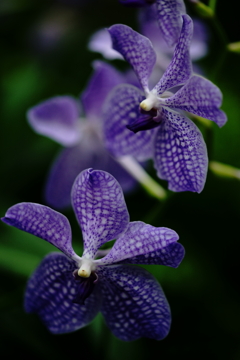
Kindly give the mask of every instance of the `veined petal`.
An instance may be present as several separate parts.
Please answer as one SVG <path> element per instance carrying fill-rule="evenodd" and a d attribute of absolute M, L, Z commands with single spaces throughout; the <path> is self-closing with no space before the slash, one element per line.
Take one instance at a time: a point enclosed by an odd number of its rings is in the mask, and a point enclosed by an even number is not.
<path fill-rule="evenodd" d="M 154 159 L 155 167 L 157 170 L 159 178 L 167 180 L 169 182 L 168 187 L 170 190 L 178 192 L 183 191 L 201 192 L 205 184 L 208 164 L 207 150 L 204 140 L 200 131 L 192 121 L 179 113 L 162 109 L 163 120 L 158 129 L 155 141 L 155 152 Z"/>
<path fill-rule="evenodd" d="M 158 94 L 162 94 L 165 91 L 175 86 L 183 84 L 189 79 L 192 73 L 192 66 L 189 51 L 191 41 L 193 32 L 193 24 L 191 18 L 187 15 L 182 15 L 183 22 L 181 34 L 177 43 L 172 60 L 164 74 L 158 83 L 153 89 L 156 89 Z"/>
<path fill-rule="evenodd" d="M 153 226 L 146 224 L 143 222 L 138 221 L 129 223 L 127 230 L 117 239 L 114 245 L 110 251 L 105 257 L 95 262 L 101 264 L 110 264 L 118 262 L 126 259 L 130 259 L 139 255 L 145 255 L 153 252 L 160 249 L 167 248 L 169 244 L 175 242 L 179 239 L 178 234 L 174 231 L 170 229 L 162 227 L 157 228 Z"/>
<path fill-rule="evenodd" d="M 109 267 L 103 267 L 98 271 L 103 299 L 101 310 L 105 318 L 107 324 L 115 336 L 124 341 L 131 341 L 142 337 L 146 337 L 160 340 L 167 336 L 170 328 L 171 318 L 170 309 L 165 296 L 159 284 L 152 275 L 142 268 L 124 265 Z"/>
<path fill-rule="evenodd" d="M 171 97 L 165 100 L 165 104 L 173 108 L 184 110 L 189 112 L 216 122 L 218 126 L 222 127 L 227 121 L 226 115 L 223 111 L 219 110 L 222 102 L 222 94 L 219 88 L 210 81 L 198 75 L 194 75 L 187 81 L 183 87 L 179 90 Z"/>
<path fill-rule="evenodd" d="M 161 30 L 165 40 L 169 46 L 173 46 L 177 42 L 180 35 L 182 24 L 182 14 L 185 14 L 186 12 L 185 6 L 183 0 L 156 0 L 157 15 L 157 19 Z"/>
<path fill-rule="evenodd" d="M 144 91 L 148 93 L 148 80 L 156 61 L 156 55 L 151 43 L 149 39 L 133 30 L 129 26 L 118 24 L 114 25 L 108 29 L 111 36 L 113 44 L 113 48 L 121 53 L 127 62 L 128 61 L 130 63 L 136 73 Z"/>
<path fill-rule="evenodd" d="M 94 61 L 93 66 L 94 72 L 88 83 L 87 87 L 82 94 L 81 99 L 87 119 L 91 121 L 94 117 L 97 121 L 101 121 L 101 116 L 103 104 L 106 97 L 113 87 L 122 83 L 124 83 L 125 79 L 123 75 L 110 65 L 101 61 Z M 108 37 L 110 35 L 107 33 Z"/>
<path fill-rule="evenodd" d="M 136 122 L 137 118 L 142 116 L 139 107 L 140 102 L 145 99 L 142 93 L 138 88 L 131 85 L 124 84 L 118 86 L 112 90 L 104 106 L 104 121 L 103 132 L 104 132 L 106 148 L 117 158 L 126 155 L 131 155 L 140 161 L 146 160 L 152 157 L 153 149 L 153 140 L 155 132 L 153 129 L 139 132 L 135 134 L 126 127 Z"/>
<path fill-rule="evenodd" d="M 86 258 L 94 258 L 95 255 L 100 246 L 107 242 L 116 238 L 123 232 L 125 231 L 129 222 L 129 217 L 121 187 L 113 176 L 104 171 L 88 169 L 79 174 L 73 186 L 72 193 L 72 202 L 75 213 L 83 233 L 84 247 L 84 251 L 83 256 Z"/>
<path fill-rule="evenodd" d="M 5 215 L 1 220 L 7 224 L 34 235 L 43 239 L 55 246 L 71 259 L 79 260 L 80 258 L 74 251 L 71 244 L 72 240 L 71 229 L 68 219 L 62 214 L 46 206 L 33 203 L 20 203 L 10 207 Z"/>
<path fill-rule="evenodd" d="M 64 146 L 72 146 L 76 144 L 79 140 L 80 136 L 80 126 L 79 119 L 80 111 L 79 106 L 76 100 L 69 96 L 59 96 L 47 100 L 39 104 L 28 110 L 27 115 L 29 123 L 36 132 L 42 135 L 49 137 Z"/>
<path fill-rule="evenodd" d="M 185 252 L 184 247 L 179 243 L 172 243 L 167 246 L 161 249 L 150 252 L 143 255 L 139 255 L 125 260 L 121 261 L 121 263 L 149 265 L 163 265 L 175 268 L 177 268 L 180 264 L 183 259 Z"/>
<path fill-rule="evenodd" d="M 97 284 L 93 291 L 89 297 L 85 300 L 84 304 L 77 304 L 73 302 L 78 293 L 79 283 L 73 278 L 73 272 L 75 269 L 74 263 L 67 258 L 63 254 L 55 253 L 51 253 L 45 257 L 39 266 L 32 275 L 28 282 L 25 297 L 25 311 L 37 313 L 41 319 L 51 332 L 57 334 L 72 332 L 89 324 L 97 314 L 101 305 L 101 295 Z"/>
<path fill-rule="evenodd" d="M 45 190 L 45 197 L 48 204 L 56 209 L 61 209 L 71 205 L 71 190 L 74 182 L 79 173 L 88 168 L 100 169 L 109 172 L 115 177 L 122 187 L 123 191 L 130 191 L 136 184 L 136 182 L 131 175 L 118 164 L 109 154 L 98 140 L 99 139 L 93 139 L 85 135 L 77 146 L 65 149 L 61 152 L 53 164 L 49 174 Z"/>

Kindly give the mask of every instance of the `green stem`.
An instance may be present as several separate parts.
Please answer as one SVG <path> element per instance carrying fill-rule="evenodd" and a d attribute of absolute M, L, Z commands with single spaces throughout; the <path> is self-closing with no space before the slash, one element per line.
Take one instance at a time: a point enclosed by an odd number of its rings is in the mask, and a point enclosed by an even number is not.
<path fill-rule="evenodd" d="M 215 12 L 215 11 L 217 0 L 210 0 L 209 2 L 209 6 L 213 12 L 214 14 Z"/>
<path fill-rule="evenodd" d="M 230 178 L 234 178 L 240 180 L 240 169 L 234 167 L 230 165 L 221 163 L 219 162 L 211 161 L 209 164 L 209 169 L 216 175 L 223 177 Z"/>
<path fill-rule="evenodd" d="M 117 161 L 121 164 L 123 168 L 129 172 L 143 187 L 148 193 L 159 200 L 164 200 L 167 198 L 167 194 L 166 190 L 159 185 L 155 180 L 151 178 L 141 165 L 133 158 L 130 156 L 123 156 L 123 157 L 115 159 Z"/>

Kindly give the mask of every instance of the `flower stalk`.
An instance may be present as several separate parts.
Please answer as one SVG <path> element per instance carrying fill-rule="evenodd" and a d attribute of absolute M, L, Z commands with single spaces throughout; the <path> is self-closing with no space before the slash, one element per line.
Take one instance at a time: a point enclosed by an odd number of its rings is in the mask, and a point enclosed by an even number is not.
<path fill-rule="evenodd" d="M 162 187 L 151 177 L 149 175 L 143 168 L 133 157 L 129 156 L 124 156 L 114 160 L 117 160 L 122 166 L 126 170 L 138 181 L 147 192 L 150 195 L 158 199 L 159 200 L 165 200 L 167 197 L 167 191 Z"/>
<path fill-rule="evenodd" d="M 216 175 L 227 178 L 234 178 L 240 180 L 240 169 L 234 167 L 230 165 L 214 161 L 211 161 L 209 164 L 209 169 Z"/>

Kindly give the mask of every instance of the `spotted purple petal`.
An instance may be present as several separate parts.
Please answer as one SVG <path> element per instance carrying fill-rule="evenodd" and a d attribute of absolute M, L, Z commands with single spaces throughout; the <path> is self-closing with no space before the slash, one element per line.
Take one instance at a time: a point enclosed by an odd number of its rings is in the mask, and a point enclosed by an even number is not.
<path fill-rule="evenodd" d="M 227 119 L 225 113 L 218 108 L 221 106 L 222 100 L 222 94 L 218 87 L 216 86 L 210 81 L 200 76 L 194 75 L 185 83 L 185 85 L 172 96 L 165 101 L 166 105 L 167 105 L 173 108 L 184 110 L 189 112 L 203 117 L 213 121 L 217 123 L 221 127 L 226 123 Z"/>
<path fill-rule="evenodd" d="M 166 60 L 168 60 L 168 62 L 167 66 L 169 65 L 170 61 L 169 56 L 172 56 L 173 52 L 173 48 L 170 48 L 166 43 L 162 35 L 162 33 L 159 27 L 157 19 L 158 18 L 156 8 L 156 6 L 150 6 L 148 7 L 140 10 L 139 13 L 139 21 L 141 29 L 141 33 L 148 38 L 149 38 L 152 43 L 157 56 L 167 56 Z M 181 18 L 181 23 L 182 21 L 182 16 Z M 157 63 L 158 65 L 158 61 L 157 59 Z"/>
<path fill-rule="evenodd" d="M 58 212 L 53 210 L 48 207 L 39 204 L 31 203 L 20 203 L 10 207 L 5 215 L 1 220 L 7 224 L 34 235 L 43 239 L 55 246 L 70 258 L 78 260 L 79 258 L 75 253 L 72 247 L 71 241 L 71 228 L 68 219 L 63 215 Z"/>
<path fill-rule="evenodd" d="M 94 72 L 86 88 L 81 96 L 81 101 L 82 101 L 86 116 L 90 120 L 94 119 L 100 121 L 101 114 L 104 101 L 106 97 L 112 88 L 117 85 L 124 82 L 124 76 L 113 67 L 110 65 L 101 61 L 95 61 L 93 64 Z M 110 35 L 107 33 L 108 37 Z"/>
<path fill-rule="evenodd" d="M 183 20 L 182 31 L 174 52 L 173 58 L 167 69 L 162 77 L 154 89 L 156 89 L 158 94 L 162 94 L 165 91 L 173 87 L 178 85 L 183 84 L 189 79 L 192 73 L 192 68 L 189 50 L 193 32 L 193 24 L 191 18 L 187 15 L 182 15 Z"/>
<path fill-rule="evenodd" d="M 83 327 L 90 323 L 97 314 L 101 305 L 101 295 L 98 286 L 95 287 L 91 295 L 85 300 L 84 304 L 77 304 L 73 302 L 79 291 L 79 283 L 73 278 L 73 271 L 75 270 L 74 263 L 62 254 L 56 253 L 51 253 L 45 257 L 39 266 L 28 281 L 25 297 L 25 311 L 37 313 L 49 330 L 53 333 L 57 334 L 71 332 Z"/>
<path fill-rule="evenodd" d="M 182 23 L 182 17 L 181 15 L 186 13 L 185 6 L 183 0 L 156 0 L 157 15 L 158 23 L 163 35 L 165 40 L 169 46 L 173 46 L 178 40 L 181 31 Z"/>
<path fill-rule="evenodd" d="M 207 149 L 201 133 L 193 122 L 181 114 L 163 109 L 162 112 L 163 120 L 158 129 L 155 141 L 155 149 L 154 160 L 158 175 L 162 179 L 169 181 L 168 187 L 170 190 L 178 192 L 185 191 L 201 192 L 205 184 L 208 164 Z"/>
<path fill-rule="evenodd" d="M 99 276 L 103 298 L 102 306 L 101 310 L 105 318 L 107 324 L 115 336 L 124 341 L 131 341 L 143 337 L 152 338 L 158 340 L 162 339 L 167 336 L 170 328 L 171 318 L 170 309 L 165 296 L 158 282 L 144 269 L 138 267 L 123 265 L 112 267 L 102 267 L 99 271 Z"/>
<path fill-rule="evenodd" d="M 185 254 L 185 251 L 183 246 L 179 243 L 172 243 L 162 249 L 159 249 L 143 255 L 139 255 L 131 258 L 126 259 L 120 262 L 121 263 L 149 265 L 162 265 L 169 266 L 175 268 L 177 268 L 180 264 Z"/>
<path fill-rule="evenodd" d="M 135 134 L 126 127 L 129 125 L 134 124 L 138 117 L 142 116 L 139 109 L 139 104 L 144 98 L 142 92 L 137 88 L 131 85 L 123 84 L 113 89 L 106 102 L 104 108 L 104 123 L 103 130 L 105 138 L 105 143 L 106 147 L 115 158 L 126 155 L 132 155 L 140 161 L 146 160 L 152 157 L 153 149 L 153 141 L 155 130 L 142 131 Z"/>
<path fill-rule="evenodd" d="M 117 239 L 114 245 L 108 254 L 103 258 L 96 261 L 100 264 L 110 264 L 118 262 L 126 259 L 130 259 L 139 255 L 145 255 L 153 252 L 154 251 L 168 247 L 168 245 L 178 240 L 178 234 L 174 231 L 170 229 L 162 227 L 157 228 L 153 226 L 146 224 L 143 222 L 138 221 L 129 223 L 127 230 Z"/>
<path fill-rule="evenodd" d="M 126 229 L 129 222 L 129 217 L 121 187 L 113 176 L 104 171 L 88 169 L 79 174 L 73 186 L 72 193 L 72 202 L 75 213 L 83 233 L 84 247 L 84 252 L 82 256 L 93 259 L 99 247 L 105 243 L 116 238 Z"/>
<path fill-rule="evenodd" d="M 64 146 L 72 146 L 76 144 L 79 140 L 80 136 L 80 126 L 79 119 L 80 111 L 79 106 L 76 100 L 69 96 L 59 96 L 47 100 L 37 105 L 30 109 L 27 113 L 27 117 L 30 124 L 34 130 L 38 133 L 46 136 L 58 142 Z"/>
<path fill-rule="evenodd" d="M 50 171 L 45 190 L 45 197 L 48 204 L 56 209 L 61 209 L 71 205 L 71 190 L 74 182 L 79 173 L 89 167 L 106 171 L 110 173 L 115 177 L 122 187 L 123 191 L 131 191 L 136 184 L 136 182 L 129 173 L 122 168 L 109 154 L 98 139 L 92 139 L 85 135 L 77 146 L 65 149 L 61 152 L 55 161 Z"/>
<path fill-rule="evenodd" d="M 130 63 L 136 73 L 144 91 L 148 93 L 148 80 L 156 61 L 156 55 L 151 43 L 149 39 L 133 30 L 129 27 L 125 25 L 117 24 L 109 28 L 109 32 L 112 38 L 113 48 L 121 53 L 127 62 L 128 61 Z"/>

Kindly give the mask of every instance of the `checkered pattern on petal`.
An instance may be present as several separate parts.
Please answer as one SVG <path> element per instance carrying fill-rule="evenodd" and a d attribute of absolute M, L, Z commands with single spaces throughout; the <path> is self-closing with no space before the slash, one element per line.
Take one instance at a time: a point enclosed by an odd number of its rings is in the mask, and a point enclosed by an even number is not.
<path fill-rule="evenodd" d="M 114 25 L 108 29 L 110 34 L 112 38 L 113 48 L 121 53 L 125 60 L 129 62 L 133 68 L 143 88 L 147 93 L 148 89 L 148 80 L 156 61 L 156 55 L 151 43 L 149 39 L 128 27 L 127 25 L 118 24 Z"/>
<path fill-rule="evenodd" d="M 170 98 L 166 99 L 165 104 L 173 108 L 184 110 L 202 117 L 206 118 L 215 122 L 221 127 L 226 123 L 227 119 L 225 113 L 218 108 L 221 106 L 222 100 L 222 94 L 218 87 L 208 80 L 200 76 L 194 75 L 187 81 L 183 87 L 179 90 Z"/>
<path fill-rule="evenodd" d="M 124 341 L 131 341 L 142 337 L 146 337 L 160 340 L 167 336 L 170 328 L 171 320 L 170 308 L 163 292 L 159 284 L 152 275 L 145 270 L 139 267 L 124 265 L 120 265 L 113 267 L 103 267 L 99 272 L 99 276 L 103 300 L 101 310 L 105 318 L 107 324 L 115 336 Z"/>
<path fill-rule="evenodd" d="M 192 66 L 189 51 L 191 41 L 193 32 L 193 24 L 191 18 L 187 15 L 183 15 L 183 22 L 181 34 L 175 49 L 174 54 L 172 60 L 164 74 L 158 83 L 153 89 L 156 89 L 158 94 L 162 94 L 165 91 L 175 86 L 183 84 L 189 79 L 192 73 Z"/>
<path fill-rule="evenodd" d="M 155 140 L 155 148 L 154 161 L 159 177 L 168 181 L 168 186 L 170 190 L 178 192 L 181 191 L 186 191 L 201 192 L 205 184 L 208 165 L 207 149 L 202 135 L 200 131 L 193 122 L 184 116 L 176 112 L 170 111 L 166 109 L 162 109 L 162 117 L 163 119 L 159 127 Z"/>
<path fill-rule="evenodd" d="M 122 190 L 119 184 L 113 176 L 106 172 L 96 170 L 88 169 L 79 174 L 73 186 L 72 193 L 72 204 L 78 221 L 81 227 L 83 233 L 84 247 L 84 251 L 83 256 L 86 258 L 94 258 L 95 255 L 100 246 L 109 241 L 114 239 L 124 232 L 129 222 L 129 215 L 126 206 Z"/>
<path fill-rule="evenodd" d="M 114 245 L 110 251 L 105 257 L 98 261 L 102 264 L 110 264 L 118 262 L 126 259 L 130 259 L 139 255 L 145 255 L 157 250 L 165 248 L 170 244 L 177 241 L 179 237 L 177 233 L 169 228 L 159 227 L 158 228 L 144 223 L 144 222 L 137 221 L 129 223 L 127 230 L 117 239 Z"/>
<path fill-rule="evenodd" d="M 182 17 L 181 15 L 186 13 L 185 6 L 183 0 L 157 0 L 156 3 L 157 15 L 157 19 L 164 38 L 169 46 L 173 46 L 178 40 L 181 31 L 182 23 Z"/>
<path fill-rule="evenodd" d="M 28 282 L 25 297 L 25 311 L 37 313 L 49 330 L 53 333 L 57 334 L 71 332 L 81 328 L 90 323 L 97 314 L 101 305 L 101 296 L 97 284 L 90 296 L 85 300 L 84 304 L 80 304 L 72 303 L 78 292 L 78 283 L 74 278 L 72 274 L 75 269 L 73 262 L 68 259 L 65 255 L 57 253 L 51 253 L 45 257 L 30 278 Z"/>
<path fill-rule="evenodd" d="M 58 212 L 53 210 L 46 206 L 38 204 L 32 203 L 20 203 L 9 208 L 4 218 L 0 219 L 7 224 L 34 235 L 43 239 L 55 246 L 69 257 L 76 259 L 80 259 L 75 253 L 72 247 L 71 240 L 72 242 L 71 228 L 68 220 L 65 216 Z"/>

